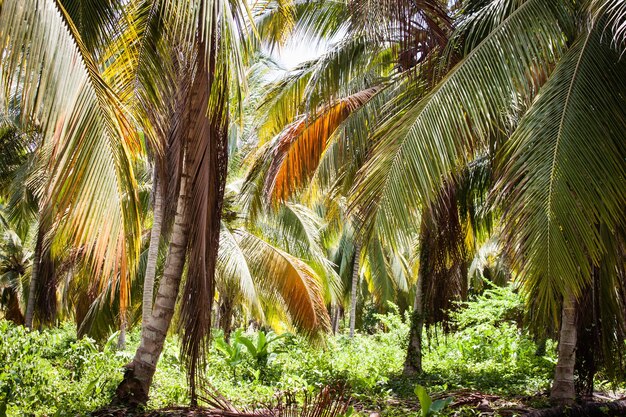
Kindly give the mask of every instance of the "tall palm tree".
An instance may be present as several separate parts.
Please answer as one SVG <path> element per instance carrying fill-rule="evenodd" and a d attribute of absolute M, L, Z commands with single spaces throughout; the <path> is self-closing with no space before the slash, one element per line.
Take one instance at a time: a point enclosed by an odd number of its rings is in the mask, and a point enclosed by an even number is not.
<path fill-rule="evenodd" d="M 101 77 L 95 53 L 100 48 L 102 39 L 97 33 L 83 37 L 62 3 L 53 1 L 39 2 L 2 1 L 0 5 L 0 25 L 2 29 L 2 74 L 0 83 L 3 111 L 12 107 L 10 100 L 18 96 L 17 118 L 23 131 L 37 131 L 41 139 L 38 148 L 46 178 L 38 191 L 40 225 L 54 225 L 54 232 L 40 228 L 51 240 L 39 239 L 39 253 L 44 253 L 54 241 L 67 241 L 84 248 L 95 279 L 105 280 L 113 271 L 133 271 L 138 249 L 139 227 L 136 204 L 134 178 L 129 156 L 137 147 L 131 126 L 119 101 Z M 33 271 L 31 293 L 38 288 L 39 271 Z M 27 308 L 27 324 L 31 325 L 33 306 Z M 115 14 L 106 3 L 98 10 Z M 30 296 L 29 307 L 36 297 Z M 39 267 L 36 254 L 35 270 Z"/>
<path fill-rule="evenodd" d="M 504 212 L 505 234 L 512 259 L 528 292 L 549 321 L 560 321 L 560 301 L 565 299 L 561 324 L 562 347 L 551 397 L 558 402 L 571 402 L 574 397 L 573 370 L 576 353 L 570 348 L 575 334 L 570 300 L 579 298 L 586 283 L 590 281 L 592 268 L 607 251 L 598 234 L 598 227 L 618 228 L 623 226 L 622 208 L 626 197 L 622 181 L 625 168 L 622 136 L 625 107 L 623 89 L 624 62 L 610 41 L 613 36 L 601 13 L 592 17 L 591 11 L 572 1 L 543 2 L 529 1 L 466 2 L 471 12 L 458 25 L 458 33 L 465 41 L 462 59 L 424 99 L 418 101 L 380 130 L 379 139 L 354 185 L 355 205 L 367 221 L 379 221 L 384 229 L 406 229 L 414 219 L 409 215 L 419 202 L 428 200 L 444 175 L 474 157 L 477 150 L 490 150 L 498 162 L 496 193 Z M 511 130 L 511 116 L 521 116 L 514 121 L 511 138 L 499 146 L 489 140 L 494 130 Z"/>
<path fill-rule="evenodd" d="M 553 2 L 502 0 L 466 0 L 459 5 L 449 42 L 439 44 L 447 50 L 441 66 L 414 65 L 418 82 L 403 83 L 408 88 L 398 89 L 373 126 L 373 141 L 365 164 L 359 164 L 356 176 L 344 175 L 354 184 L 349 190 L 353 210 L 366 226 L 394 240 L 403 240 L 420 226 L 420 210 L 435 199 L 443 179 L 485 152 L 496 161 L 494 200 L 504 212 L 504 235 L 511 259 L 541 317 L 552 323 L 561 321 L 561 302 L 579 296 L 591 278 L 591 271 L 609 247 L 599 237 L 598 230 L 605 227 L 612 231 L 623 226 L 624 181 L 624 147 L 621 139 L 624 117 L 623 70 L 618 51 L 624 46 L 624 1 L 616 0 L 582 4 L 565 0 Z M 296 8 L 295 28 L 301 25 L 303 33 L 330 33 L 334 27 L 357 27 L 340 7 L 319 7 L 309 15 L 308 10 Z M 297 78 L 282 86 L 282 94 L 298 98 L 308 91 L 309 109 L 315 109 L 321 95 L 314 89 L 324 77 L 311 76 L 303 65 Z M 567 369 L 567 378 L 556 377 L 553 399 L 561 403 L 573 400 L 573 357 L 563 348 L 558 369 Z M 304 134 L 315 161 L 322 152 L 337 159 L 324 134 L 318 134 L 317 149 Z M 289 160 L 290 178 L 300 178 L 294 168 L 318 166 L 307 159 L 293 157 Z M 570 307 L 561 327 L 564 348 L 573 332 Z M 276 147 L 277 161 L 295 140 L 289 138 Z M 282 106 L 280 114 L 293 114 L 283 120 L 292 120 L 299 108 Z M 368 2 L 355 2 L 357 13 L 367 16 Z M 343 16 L 342 20 L 327 19 L 323 26 L 314 16 Z M 344 80 L 346 72 L 335 72 L 331 80 Z M 322 92 L 333 92 L 337 94 L 329 81 Z M 431 38 L 444 41 L 443 30 Z M 379 7 L 371 12 L 384 13 L 390 9 Z M 338 67 L 323 66 L 326 73 Z M 393 24 L 381 28 L 387 34 Z M 318 173 L 327 167 L 322 161 Z"/>

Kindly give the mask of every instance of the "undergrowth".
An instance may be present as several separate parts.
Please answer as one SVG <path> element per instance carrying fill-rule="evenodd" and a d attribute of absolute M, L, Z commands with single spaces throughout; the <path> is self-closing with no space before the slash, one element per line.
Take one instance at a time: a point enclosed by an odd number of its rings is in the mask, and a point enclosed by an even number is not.
<path fill-rule="evenodd" d="M 397 415 L 392 408 L 384 409 L 389 397 L 414 398 L 415 384 L 422 384 L 431 392 L 451 391 L 466 388 L 507 396 L 530 395 L 548 388 L 555 361 L 553 342 L 549 342 L 546 356 L 535 356 L 536 345 L 520 326 L 518 313 L 522 300 L 510 290 L 494 289 L 459 309 L 453 316 L 454 333 L 444 335 L 439 328 L 429 331 L 425 342 L 424 373 L 416 378 L 401 377 L 408 332 L 408 312 L 403 317 L 393 305 L 389 313 L 377 316 L 374 334 L 357 334 L 354 339 L 341 335 L 328 337 L 324 346 L 313 346 L 300 337 L 289 335 L 277 339 L 264 347 L 262 359 L 256 349 L 246 349 L 244 338 L 257 348 L 258 334 L 238 333 L 225 348 L 213 349 L 207 365 L 206 380 L 237 405 L 269 403 L 277 391 L 307 390 L 312 392 L 324 385 L 334 382 L 345 383 L 356 402 L 383 409 L 383 415 Z M 122 366 L 130 361 L 139 341 L 139 331 L 129 333 L 127 349 L 116 352 L 114 335 L 108 342 L 98 344 L 87 337 L 77 341 L 74 327 L 68 324 L 55 329 L 30 332 L 4 321 L 0 321 L 0 416 L 53 416 L 84 415 L 108 403 L 122 376 Z M 176 404 L 184 404 L 188 401 L 185 375 L 176 336 L 167 340 L 155 377 L 149 408 L 158 408 Z M 239 349 L 229 355 L 228 348 Z M 215 339 L 222 337 L 216 332 Z"/>

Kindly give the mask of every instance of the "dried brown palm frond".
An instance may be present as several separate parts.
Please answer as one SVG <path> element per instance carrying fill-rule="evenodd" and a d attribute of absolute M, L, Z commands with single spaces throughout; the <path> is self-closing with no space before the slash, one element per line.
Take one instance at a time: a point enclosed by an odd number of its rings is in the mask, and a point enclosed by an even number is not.
<path fill-rule="evenodd" d="M 349 409 L 350 398 L 346 394 L 346 387 L 342 385 L 324 387 L 315 395 L 308 393 L 303 393 L 300 402 L 297 394 L 290 392 L 281 393 L 277 394 L 275 403 L 262 405 L 258 407 L 236 407 L 215 389 L 208 384 L 204 384 L 204 395 L 198 398 L 210 406 L 208 410 L 211 415 L 227 417 L 333 417 L 344 415 Z"/>

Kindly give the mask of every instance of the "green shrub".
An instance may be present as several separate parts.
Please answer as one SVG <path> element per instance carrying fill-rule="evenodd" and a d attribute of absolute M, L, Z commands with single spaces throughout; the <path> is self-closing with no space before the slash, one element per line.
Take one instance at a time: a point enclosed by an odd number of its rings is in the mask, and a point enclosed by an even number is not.
<path fill-rule="evenodd" d="M 100 351 L 92 339 L 76 340 L 74 330 L 67 326 L 42 333 L 36 331 L 28 332 L 22 327 L 14 326 L 5 321 L 0 321 L 0 408 L 7 416 L 44 415 L 68 415 L 85 414 L 107 403 L 122 377 L 121 368 L 124 362 L 122 358 L 109 351 Z"/>

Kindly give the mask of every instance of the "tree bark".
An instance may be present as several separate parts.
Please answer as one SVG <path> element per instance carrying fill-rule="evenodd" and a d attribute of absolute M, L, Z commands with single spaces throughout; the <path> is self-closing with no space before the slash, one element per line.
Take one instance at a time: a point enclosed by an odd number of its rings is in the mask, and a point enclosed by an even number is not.
<path fill-rule="evenodd" d="M 118 337 L 117 346 L 117 350 L 121 350 L 125 349 L 126 345 L 126 336 L 127 320 L 125 316 L 125 314 L 123 314 L 121 318 L 120 327 L 120 332 Z"/>
<path fill-rule="evenodd" d="M 43 242 L 43 236 L 41 224 L 38 227 L 37 237 L 31 270 L 31 277 L 29 289 L 29 294 L 25 313 L 24 324 L 27 329 L 32 330 L 36 300 L 38 282 L 39 274 L 38 274 Z"/>
<path fill-rule="evenodd" d="M 133 360 L 127 368 L 124 379 L 117 389 L 114 402 L 134 406 L 147 403 L 149 390 L 174 312 L 185 262 L 189 231 L 188 219 L 189 205 L 187 164 L 184 162 L 180 189 L 166 264 L 152 311 L 146 323 L 142 327 L 141 342 Z"/>
<path fill-rule="evenodd" d="M 219 322 L 220 328 L 222 329 L 225 341 L 229 343 L 232 327 L 233 305 L 232 300 L 228 298 L 224 298 L 219 308 L 220 313 Z"/>
<path fill-rule="evenodd" d="M 423 277 L 420 275 L 416 284 L 416 291 L 414 301 L 414 309 L 411 318 L 411 323 L 408 347 L 403 371 L 405 375 L 411 375 L 422 372 L 422 336 L 424 323 L 423 294 Z"/>
<path fill-rule="evenodd" d="M 360 258 L 360 245 L 355 243 L 354 260 L 352 277 L 351 288 L 351 296 L 350 319 L 350 338 L 354 338 L 356 318 L 357 296 L 357 290 L 359 278 Z"/>
<path fill-rule="evenodd" d="M 155 166 L 155 181 L 154 185 L 155 189 L 154 205 L 153 210 L 153 224 L 151 233 L 144 279 L 142 302 L 142 328 L 146 325 L 147 319 L 152 314 L 153 295 L 160 240 L 162 227 L 163 213 L 163 206 L 162 202 L 163 188 L 162 184 L 160 184 L 158 171 Z"/>
<path fill-rule="evenodd" d="M 334 326 L 333 331 L 335 334 L 339 333 L 339 326 L 341 323 L 341 317 L 342 311 L 341 304 L 337 304 L 335 307 L 335 328 Z"/>
<path fill-rule="evenodd" d="M 570 405 L 574 403 L 576 395 L 574 380 L 574 372 L 576 360 L 576 354 L 575 350 L 577 341 L 576 306 L 576 298 L 571 294 L 564 297 L 562 309 L 562 316 L 558 352 L 558 357 L 554 380 L 551 392 L 550 399 L 553 403 L 561 405 Z"/>

